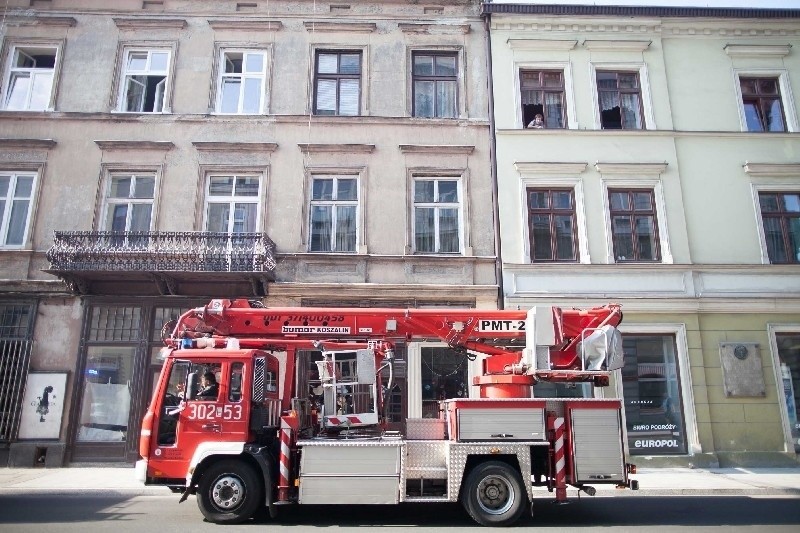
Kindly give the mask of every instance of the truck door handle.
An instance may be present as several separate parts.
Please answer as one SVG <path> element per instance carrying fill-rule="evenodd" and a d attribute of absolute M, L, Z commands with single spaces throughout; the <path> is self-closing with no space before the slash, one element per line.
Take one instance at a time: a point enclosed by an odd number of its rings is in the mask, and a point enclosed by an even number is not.
<path fill-rule="evenodd" d="M 514 436 L 513 434 L 499 433 L 497 434 L 492 434 L 491 437 L 494 438 L 513 438 Z"/>
<path fill-rule="evenodd" d="M 205 430 L 219 431 L 222 429 L 221 428 L 220 424 L 205 424 L 200 427 Z"/>

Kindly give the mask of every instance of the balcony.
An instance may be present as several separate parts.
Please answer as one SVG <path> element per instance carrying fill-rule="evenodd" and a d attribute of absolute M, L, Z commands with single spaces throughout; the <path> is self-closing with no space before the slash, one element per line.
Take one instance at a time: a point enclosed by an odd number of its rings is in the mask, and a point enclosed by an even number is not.
<path fill-rule="evenodd" d="M 274 281 L 275 262 L 275 243 L 264 233 L 162 232 L 131 232 L 77 231 L 73 232 L 56 232 L 52 248 L 46 254 L 51 267 L 45 271 L 62 279 L 75 294 L 225 296 L 247 295 L 262 296 L 266 294 L 268 281 Z"/>

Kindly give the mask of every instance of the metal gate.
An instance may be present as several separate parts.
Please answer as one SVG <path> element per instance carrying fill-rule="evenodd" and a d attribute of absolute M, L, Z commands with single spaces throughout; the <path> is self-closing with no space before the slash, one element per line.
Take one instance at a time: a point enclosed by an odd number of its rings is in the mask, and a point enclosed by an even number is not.
<path fill-rule="evenodd" d="M 33 339 L 33 322 L 35 315 L 35 305 L 31 303 L 0 303 L 0 442 L 7 443 L 14 441 L 18 433 L 21 411 L 21 403 L 27 378 Z"/>

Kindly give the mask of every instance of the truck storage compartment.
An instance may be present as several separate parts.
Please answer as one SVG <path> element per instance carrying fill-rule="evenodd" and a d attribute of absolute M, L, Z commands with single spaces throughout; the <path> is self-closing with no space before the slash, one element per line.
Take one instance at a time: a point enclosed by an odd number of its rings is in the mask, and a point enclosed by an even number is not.
<path fill-rule="evenodd" d="M 339 442 L 299 441 L 297 445 L 302 447 L 299 494 L 299 503 L 328 504 L 390 504 L 399 502 L 399 476 L 403 444 L 399 442 Z"/>
<path fill-rule="evenodd" d="M 458 409 L 458 441 L 507 440 L 545 440 L 545 409 L 538 407 L 525 407 L 523 408 L 466 408 Z"/>
<path fill-rule="evenodd" d="M 624 482 L 625 472 L 620 413 L 618 408 L 576 408 L 568 408 L 570 420 L 571 440 L 573 444 L 575 465 L 573 482 L 579 483 Z"/>

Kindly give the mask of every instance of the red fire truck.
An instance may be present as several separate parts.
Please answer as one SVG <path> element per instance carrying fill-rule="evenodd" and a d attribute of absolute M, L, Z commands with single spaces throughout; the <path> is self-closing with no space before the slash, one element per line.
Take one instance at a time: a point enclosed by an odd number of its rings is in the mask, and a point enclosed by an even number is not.
<path fill-rule="evenodd" d="M 484 525 L 508 525 L 519 518 L 537 493 L 552 491 L 557 501 L 566 501 L 568 485 L 593 496 L 597 483 L 637 489 L 635 466 L 625 462 L 622 407 L 620 399 L 577 398 L 557 399 L 532 397 L 532 386 L 538 381 L 608 385 L 610 372 L 622 366 L 621 336 L 616 328 L 623 316 L 617 304 L 584 310 L 538 307 L 528 310 L 374 309 L 328 308 L 267 308 L 246 300 L 212 300 L 207 306 L 190 310 L 165 328 L 164 366 L 142 425 L 137 476 L 144 484 L 163 485 L 182 493 L 181 502 L 194 493 L 204 518 L 214 523 L 239 523 L 266 507 L 273 518 L 282 504 L 395 504 L 401 502 L 461 502 L 473 520 Z M 400 344 L 427 341 L 441 342 L 481 367 L 468 396 L 440 401 L 437 417 L 405 418 L 402 424 L 388 425 L 386 409 L 395 374 L 395 348 Z"/>

